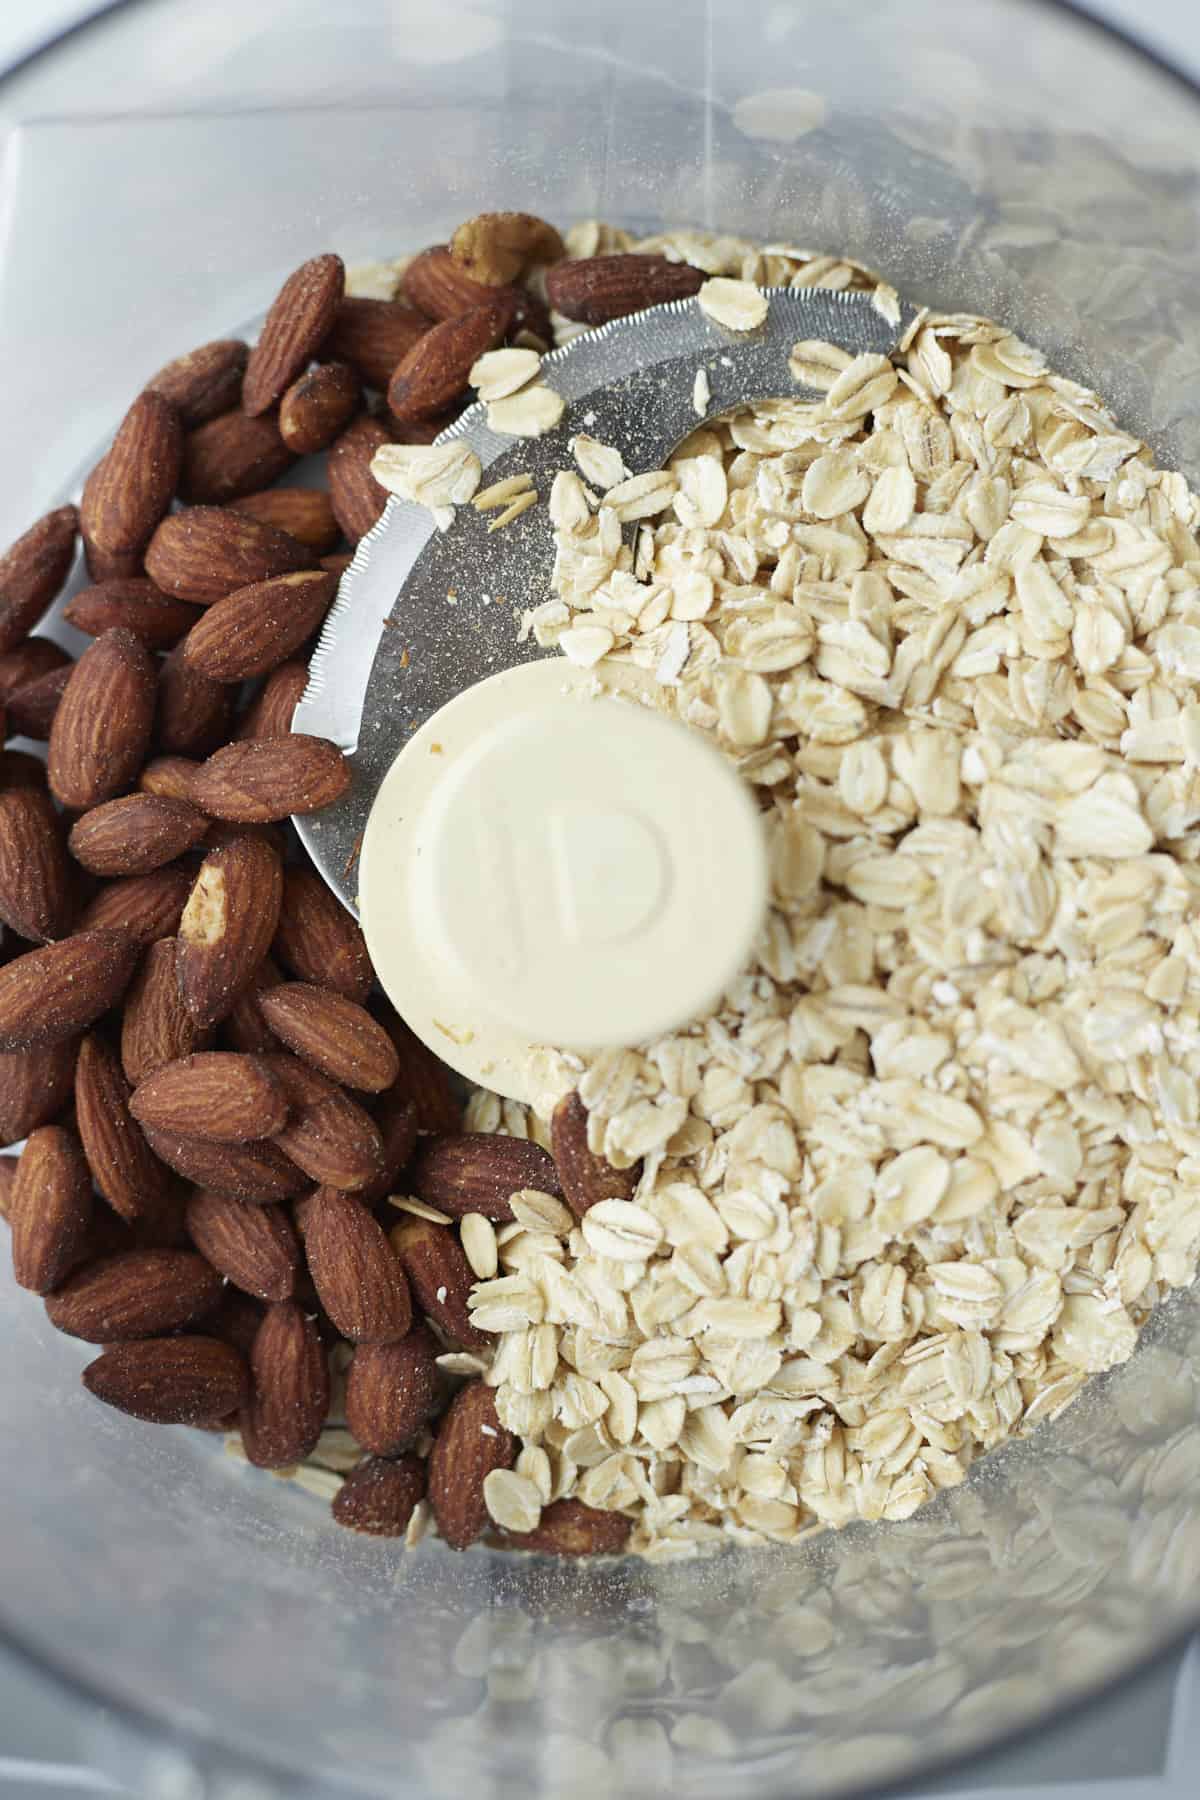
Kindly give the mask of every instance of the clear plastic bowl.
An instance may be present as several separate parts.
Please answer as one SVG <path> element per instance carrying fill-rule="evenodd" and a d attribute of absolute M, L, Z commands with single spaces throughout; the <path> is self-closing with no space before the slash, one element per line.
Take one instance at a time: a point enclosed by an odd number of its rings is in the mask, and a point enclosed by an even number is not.
<path fill-rule="evenodd" d="M 170 356 L 255 314 L 291 265 L 330 246 L 352 261 L 422 246 L 483 205 L 526 206 L 562 222 L 594 215 L 633 224 L 692 223 L 851 253 L 882 269 L 913 298 L 998 314 L 1107 396 L 1168 463 L 1200 477 L 1199 104 L 1186 81 L 1068 9 L 1009 0 L 675 5 L 478 0 L 467 6 L 385 0 L 141 0 L 104 13 L 0 85 L 0 117 L 23 121 L 8 149 L 0 291 L 7 429 L 0 436 L 0 528 L 15 536 L 88 458 L 145 376 Z M 11 1641 L 70 1686 L 99 1758 L 156 1794 L 266 1795 L 351 1788 L 399 1796 L 650 1795 L 678 1782 L 695 1795 L 819 1796 L 922 1776 L 1089 1699 L 1178 1639 L 1200 1617 L 1200 1315 L 1193 1294 L 1173 1298 L 1127 1367 L 1096 1383 L 1062 1419 L 977 1466 L 967 1484 L 902 1525 L 852 1529 L 792 1553 L 735 1552 L 701 1564 L 584 1566 L 396 1548 L 337 1531 L 318 1502 L 223 1460 L 216 1440 L 128 1423 L 81 1393 L 79 1347 L 53 1333 L 36 1303 L 4 1287 L 6 1478 L 0 1484 L 0 1620 Z"/>

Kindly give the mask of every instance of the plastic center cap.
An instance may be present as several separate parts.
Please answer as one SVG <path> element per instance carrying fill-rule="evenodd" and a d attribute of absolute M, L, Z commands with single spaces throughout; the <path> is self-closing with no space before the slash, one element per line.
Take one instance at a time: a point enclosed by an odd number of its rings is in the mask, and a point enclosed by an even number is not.
<path fill-rule="evenodd" d="M 614 944 L 636 937 L 639 931 L 649 926 L 665 901 L 670 875 L 669 851 L 652 822 L 635 812 L 608 810 L 584 811 L 550 817 L 547 822 L 563 935 L 580 946 Z"/>

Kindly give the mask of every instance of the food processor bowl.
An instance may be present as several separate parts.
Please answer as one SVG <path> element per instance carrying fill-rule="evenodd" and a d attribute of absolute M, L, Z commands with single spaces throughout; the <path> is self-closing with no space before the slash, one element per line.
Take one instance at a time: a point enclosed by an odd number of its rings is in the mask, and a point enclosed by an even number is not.
<path fill-rule="evenodd" d="M 130 0 L 70 34 L 0 85 L 6 148 L 0 295 L 7 428 L 0 438 L 0 520 L 7 542 L 72 485 L 145 377 L 171 356 L 253 318 L 296 262 L 329 248 L 353 262 L 422 247 L 482 207 L 527 207 L 562 224 L 594 216 L 643 229 L 685 223 L 862 258 L 914 300 L 997 315 L 1045 350 L 1057 368 L 1099 389 L 1166 464 L 1200 480 L 1200 96 L 1169 69 L 1075 12 L 1029 0 L 881 0 L 579 5 L 572 0 L 257 0 Z M 94 1727 L 93 1753 L 132 1787 L 162 1795 L 386 1794 L 393 1796 L 642 1796 L 679 1784 L 696 1796 L 819 1797 L 912 1781 L 1088 1701 L 1171 1644 L 1200 1618 L 1200 1312 L 1193 1292 L 1166 1301 L 1128 1365 L 1092 1382 L 1065 1414 L 976 1465 L 967 1481 L 903 1523 L 853 1527 L 788 1551 L 739 1547 L 705 1561 L 576 1563 L 365 1540 L 336 1529 L 319 1500 L 223 1457 L 219 1436 L 147 1428 L 99 1407 L 78 1384 L 83 1354 L 4 1273 L 0 1626 Z"/>

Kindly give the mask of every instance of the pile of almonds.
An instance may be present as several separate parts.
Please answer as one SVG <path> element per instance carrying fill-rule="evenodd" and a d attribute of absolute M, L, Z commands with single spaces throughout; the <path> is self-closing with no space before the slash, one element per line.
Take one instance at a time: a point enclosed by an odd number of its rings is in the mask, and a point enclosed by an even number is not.
<path fill-rule="evenodd" d="M 556 1122 L 555 1158 L 529 1140 L 465 1132 L 443 1068 L 379 999 L 361 931 L 313 872 L 289 856 L 282 821 L 335 802 L 350 778 L 336 745 L 289 731 L 311 647 L 355 542 L 375 523 L 387 498 L 368 468 L 382 443 L 428 443 L 463 407 L 472 363 L 502 342 L 547 349 L 553 331 L 537 280 L 562 316 L 590 324 L 699 289 L 703 272 L 659 256 L 612 255 L 565 262 L 558 232 L 526 214 L 486 214 L 407 264 L 397 300 L 347 297 L 341 259 L 318 255 L 285 281 L 256 344 L 213 342 L 172 361 L 137 395 L 75 506 L 46 514 L 0 558 L 0 698 L 9 734 L 48 742 L 47 763 L 19 748 L 0 751 L 0 1128 L 21 1156 L 0 1158 L 0 1208 L 11 1221 L 14 1273 L 59 1330 L 102 1348 L 82 1378 L 96 1397 L 140 1420 L 240 1431 L 248 1460 L 271 1469 L 303 1461 L 330 1411 L 330 1353 L 351 1346 L 345 1418 L 365 1455 L 338 1492 L 333 1516 L 359 1531 L 400 1536 L 425 1496 L 444 1540 L 461 1549 L 491 1528 L 482 1484 L 518 1455 L 481 1378 L 457 1387 L 444 1370 L 483 1342 L 466 1305 L 474 1276 L 450 1219 L 512 1220 L 512 1194 L 530 1189 L 565 1199 L 577 1213 L 630 1183 L 588 1152 L 586 1112 L 573 1096 Z M 563 1499 L 518 1543 L 576 1553 L 620 1548 L 627 1523 Z M 31 632 L 67 582 L 80 538 L 90 580 L 65 613 L 94 642 L 78 660 Z M 325 485 L 271 486 L 302 458 L 327 452 Z"/>

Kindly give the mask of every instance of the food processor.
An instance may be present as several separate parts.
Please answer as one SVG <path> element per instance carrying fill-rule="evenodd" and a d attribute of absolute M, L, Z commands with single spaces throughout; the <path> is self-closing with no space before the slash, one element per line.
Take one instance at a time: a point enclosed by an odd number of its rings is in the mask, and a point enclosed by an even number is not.
<path fill-rule="evenodd" d="M 146 376 L 175 353 L 253 322 L 285 273 L 313 252 L 335 248 L 350 263 L 420 248 L 487 206 L 525 207 L 562 224 L 597 216 L 643 231 L 684 223 L 849 254 L 884 272 L 908 300 L 1003 318 L 1067 374 L 1097 388 L 1166 466 L 1200 478 L 1200 98 L 1185 80 L 1073 10 L 1032 0 L 676 5 L 335 0 L 129 0 L 88 22 L 0 85 L 0 120 L 8 125 L 0 311 L 8 427 L 0 447 L 3 541 L 69 492 Z M 728 1800 L 877 1793 L 937 1775 L 1104 1693 L 1180 1641 L 1200 1619 L 1200 1312 L 1192 1291 L 1159 1309 L 1130 1363 L 1093 1382 L 1065 1414 L 975 1465 L 967 1482 L 899 1525 L 855 1526 L 791 1550 L 735 1550 L 688 1563 L 575 1562 L 397 1545 L 341 1534 L 310 1496 L 233 1463 L 206 1433 L 154 1432 L 96 1406 L 79 1386 L 80 1347 L 60 1337 L 2 1275 L 8 1477 L 0 1486 L 0 1631 L 88 1720 L 90 1755 L 134 1791 L 229 1800 L 300 1794 L 641 1797 L 675 1785 Z"/>

